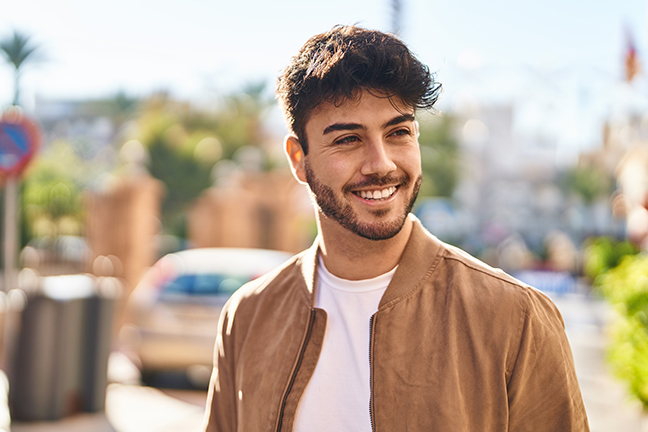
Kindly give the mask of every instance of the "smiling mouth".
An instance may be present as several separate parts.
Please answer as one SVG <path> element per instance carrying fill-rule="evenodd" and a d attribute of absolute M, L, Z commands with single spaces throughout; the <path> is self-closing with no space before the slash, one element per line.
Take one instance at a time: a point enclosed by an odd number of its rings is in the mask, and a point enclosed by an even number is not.
<path fill-rule="evenodd" d="M 372 200 L 376 201 L 381 200 L 385 200 L 391 197 L 397 189 L 397 187 L 393 187 L 383 188 L 385 189 L 355 191 L 351 192 L 355 195 L 367 200 Z"/>

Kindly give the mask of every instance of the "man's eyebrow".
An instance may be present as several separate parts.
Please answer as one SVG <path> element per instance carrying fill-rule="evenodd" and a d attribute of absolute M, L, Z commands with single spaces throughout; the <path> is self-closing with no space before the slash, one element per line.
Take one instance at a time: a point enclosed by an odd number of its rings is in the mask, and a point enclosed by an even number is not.
<path fill-rule="evenodd" d="M 331 132 L 336 131 L 350 130 L 365 129 L 365 127 L 359 124 L 355 123 L 334 123 L 325 128 L 323 132 L 323 136 Z"/>
<path fill-rule="evenodd" d="M 323 136 L 327 134 L 334 131 L 354 130 L 361 129 L 366 129 L 366 127 L 360 124 L 354 123 L 335 123 L 326 127 L 323 132 Z M 402 123 L 408 121 L 414 121 L 415 119 L 414 115 L 410 114 L 403 114 L 392 119 L 383 125 L 383 129 L 384 128 Z"/>
<path fill-rule="evenodd" d="M 414 115 L 410 114 L 403 114 L 392 119 L 383 125 L 383 128 L 396 125 L 405 122 L 410 121 L 414 121 L 415 119 Z"/>

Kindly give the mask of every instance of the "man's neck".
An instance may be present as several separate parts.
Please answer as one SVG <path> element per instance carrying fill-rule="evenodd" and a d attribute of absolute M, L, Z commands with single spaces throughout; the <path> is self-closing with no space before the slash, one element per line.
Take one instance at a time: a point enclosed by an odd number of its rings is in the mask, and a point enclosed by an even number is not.
<path fill-rule="evenodd" d="M 318 226 L 320 234 L 320 249 L 324 263 L 329 272 L 340 278 L 352 280 L 359 280 L 372 278 L 392 270 L 399 262 L 410 236 L 414 221 L 408 217 L 399 233 L 390 239 L 376 241 L 363 238 L 342 227 L 337 223 L 322 216 L 318 221 Z"/>

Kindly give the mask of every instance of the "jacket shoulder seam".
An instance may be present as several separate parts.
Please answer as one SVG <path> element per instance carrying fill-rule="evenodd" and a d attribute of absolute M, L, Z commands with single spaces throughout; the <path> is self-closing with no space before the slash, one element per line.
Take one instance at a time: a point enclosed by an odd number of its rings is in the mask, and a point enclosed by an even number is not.
<path fill-rule="evenodd" d="M 487 271 L 483 269 L 469 263 L 457 257 L 446 255 L 443 257 L 448 260 L 452 260 L 457 262 L 473 270 L 498 280 L 507 284 L 519 287 L 525 290 L 529 288 L 523 283 L 521 282 L 516 282 L 500 276 L 495 273 Z"/>

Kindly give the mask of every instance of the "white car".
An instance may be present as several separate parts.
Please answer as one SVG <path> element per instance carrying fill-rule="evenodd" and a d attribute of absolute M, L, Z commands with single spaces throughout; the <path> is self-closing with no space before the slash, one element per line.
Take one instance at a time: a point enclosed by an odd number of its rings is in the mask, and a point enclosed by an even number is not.
<path fill-rule="evenodd" d="M 120 330 L 120 344 L 124 351 L 140 369 L 144 380 L 149 382 L 159 372 L 183 371 L 195 386 L 206 387 L 213 362 L 213 351 L 217 330 L 217 325 L 221 309 L 232 293 L 245 283 L 272 270 L 291 257 L 291 253 L 269 250 L 237 248 L 199 248 L 169 254 L 160 259 L 144 276 L 129 298 L 127 305 L 127 324 Z"/>

